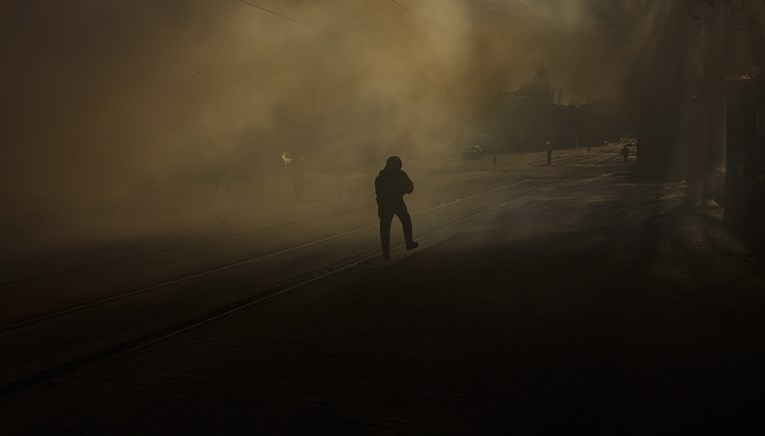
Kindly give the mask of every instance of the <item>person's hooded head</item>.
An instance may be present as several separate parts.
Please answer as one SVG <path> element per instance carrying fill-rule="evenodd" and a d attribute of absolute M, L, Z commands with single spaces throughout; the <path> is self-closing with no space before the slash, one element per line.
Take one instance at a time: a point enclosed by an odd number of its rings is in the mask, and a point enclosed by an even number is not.
<path fill-rule="evenodd" d="M 387 159 L 386 163 L 385 168 L 387 170 L 399 170 L 403 167 L 402 160 L 397 156 L 391 156 Z"/>

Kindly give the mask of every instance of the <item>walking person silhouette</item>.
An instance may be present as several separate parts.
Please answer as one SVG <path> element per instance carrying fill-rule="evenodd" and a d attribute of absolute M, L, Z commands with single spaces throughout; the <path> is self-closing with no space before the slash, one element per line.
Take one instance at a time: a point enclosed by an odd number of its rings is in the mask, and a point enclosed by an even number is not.
<path fill-rule="evenodd" d="M 412 194 L 414 187 L 413 183 L 406 173 L 402 170 L 402 160 L 397 156 L 392 156 L 387 159 L 385 168 L 381 170 L 375 180 L 375 190 L 378 207 L 378 216 L 380 220 L 380 234 L 383 258 L 390 258 L 390 230 L 394 214 L 398 217 L 402 225 L 407 251 L 415 248 L 420 245 L 412 239 L 412 222 L 403 198 L 404 194 Z"/>

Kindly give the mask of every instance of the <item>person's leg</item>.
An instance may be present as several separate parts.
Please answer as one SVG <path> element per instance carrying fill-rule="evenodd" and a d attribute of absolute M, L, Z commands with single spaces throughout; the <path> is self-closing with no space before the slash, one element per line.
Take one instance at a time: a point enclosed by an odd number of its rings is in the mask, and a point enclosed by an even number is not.
<path fill-rule="evenodd" d="M 413 240 L 413 231 L 412 220 L 405 205 L 403 203 L 396 208 L 395 212 L 399 219 L 402 225 L 407 250 L 408 249 L 416 248 L 419 244 Z"/>
<path fill-rule="evenodd" d="M 393 215 L 393 211 L 385 209 L 378 208 L 378 216 L 380 220 L 380 236 L 382 252 L 384 257 L 390 257 L 390 229 L 392 221 Z"/>

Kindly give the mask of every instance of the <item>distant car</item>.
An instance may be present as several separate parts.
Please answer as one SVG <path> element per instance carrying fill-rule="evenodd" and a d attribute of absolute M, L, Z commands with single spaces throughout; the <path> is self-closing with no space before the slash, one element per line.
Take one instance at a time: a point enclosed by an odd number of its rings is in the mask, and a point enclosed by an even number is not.
<path fill-rule="evenodd" d="M 462 152 L 462 159 L 478 159 L 484 156 L 485 153 L 483 149 L 480 145 L 469 145 L 464 148 Z"/>

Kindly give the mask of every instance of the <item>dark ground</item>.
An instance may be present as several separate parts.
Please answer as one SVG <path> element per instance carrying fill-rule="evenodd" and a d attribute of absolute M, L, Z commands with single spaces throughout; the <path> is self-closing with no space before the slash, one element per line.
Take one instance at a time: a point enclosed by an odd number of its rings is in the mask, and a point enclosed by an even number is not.
<path fill-rule="evenodd" d="M 760 261 L 753 258 L 723 229 L 716 206 L 683 208 L 683 185 L 641 183 L 623 166 L 593 166 L 575 180 L 543 186 L 519 199 L 464 222 L 440 237 L 423 236 L 418 250 L 395 261 L 373 260 L 267 300 L 233 315 L 131 353 L 97 363 L 4 398 L 0 404 L 1 433 L 6 434 L 550 434 L 646 434 L 671 433 L 760 434 L 765 428 L 765 378 L 764 285 Z"/>

